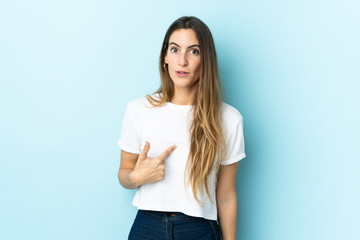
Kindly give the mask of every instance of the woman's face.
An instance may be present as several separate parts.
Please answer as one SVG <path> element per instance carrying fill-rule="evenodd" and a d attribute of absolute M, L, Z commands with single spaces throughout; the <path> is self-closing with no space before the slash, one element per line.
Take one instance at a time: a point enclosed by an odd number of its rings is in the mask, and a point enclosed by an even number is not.
<path fill-rule="evenodd" d="M 187 88 L 189 89 L 196 88 L 198 80 L 199 80 L 201 64 L 200 49 L 199 42 L 196 35 L 195 31 L 192 29 L 176 29 L 171 35 L 169 39 L 169 43 L 167 51 L 165 57 L 165 63 L 168 64 L 168 71 L 171 78 L 174 84 L 175 88 Z"/>

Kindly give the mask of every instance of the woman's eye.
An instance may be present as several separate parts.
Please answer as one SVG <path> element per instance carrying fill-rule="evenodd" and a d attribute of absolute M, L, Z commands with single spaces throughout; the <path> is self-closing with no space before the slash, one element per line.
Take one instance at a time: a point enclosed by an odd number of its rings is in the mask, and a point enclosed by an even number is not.
<path fill-rule="evenodd" d="M 177 49 L 176 48 L 172 48 L 169 50 L 173 53 L 177 52 Z"/>
<path fill-rule="evenodd" d="M 196 49 L 192 49 L 190 52 L 190 54 L 194 55 L 198 55 L 199 53 L 200 52 Z"/>

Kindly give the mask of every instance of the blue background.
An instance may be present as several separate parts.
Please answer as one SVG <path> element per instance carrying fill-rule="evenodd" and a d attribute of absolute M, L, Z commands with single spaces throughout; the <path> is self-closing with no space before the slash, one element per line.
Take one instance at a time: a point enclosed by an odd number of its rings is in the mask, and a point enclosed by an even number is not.
<path fill-rule="evenodd" d="M 359 107 L 360 97 L 360 27 L 359 2 L 354 0 L 252 1 L 184 1 L 47 0 L 17 1 L 0 1 L 0 159 L 0 239 L 85 239 L 126 239 L 137 209 L 130 205 L 135 192 L 121 188 L 117 178 L 120 150 L 116 145 L 127 101 L 157 90 L 159 85 L 158 58 L 163 37 L 171 22 L 183 15 L 194 15 L 203 20 L 211 29 L 215 39 L 226 102 L 236 107 L 244 116 L 244 131 L 247 157 L 240 163 L 237 179 L 238 201 L 238 239 L 250 240 L 357 239 L 360 234 L 360 179 L 359 175 L 360 119 Z"/>

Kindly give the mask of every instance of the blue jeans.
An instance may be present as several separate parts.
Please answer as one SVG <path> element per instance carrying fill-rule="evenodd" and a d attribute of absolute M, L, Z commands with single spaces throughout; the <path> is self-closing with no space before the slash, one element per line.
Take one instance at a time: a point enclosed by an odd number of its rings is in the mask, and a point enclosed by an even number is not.
<path fill-rule="evenodd" d="M 129 240 L 205 240 L 221 240 L 221 236 L 219 226 L 215 220 L 210 220 L 202 218 L 189 216 L 178 212 L 163 212 L 157 211 L 139 210 L 129 234 Z"/>

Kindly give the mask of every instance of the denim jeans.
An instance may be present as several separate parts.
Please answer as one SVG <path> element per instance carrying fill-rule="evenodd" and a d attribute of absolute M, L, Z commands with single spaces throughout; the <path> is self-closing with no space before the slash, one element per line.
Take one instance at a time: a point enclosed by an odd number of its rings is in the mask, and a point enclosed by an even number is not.
<path fill-rule="evenodd" d="M 202 218 L 189 216 L 178 212 L 163 212 L 157 211 L 139 210 L 136 217 L 129 234 L 129 240 L 205 240 L 221 240 L 221 236 L 219 226 L 215 220 L 210 220 Z"/>

